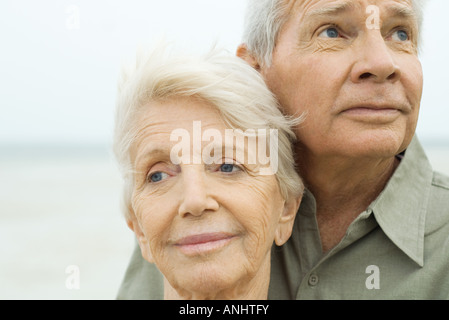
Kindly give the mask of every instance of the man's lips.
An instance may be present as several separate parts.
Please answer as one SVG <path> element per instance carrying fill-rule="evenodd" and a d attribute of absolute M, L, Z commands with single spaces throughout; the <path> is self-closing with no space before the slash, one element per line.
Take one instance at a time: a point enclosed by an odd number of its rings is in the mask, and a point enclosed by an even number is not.
<path fill-rule="evenodd" d="M 178 248 L 182 252 L 186 255 L 191 256 L 200 254 L 209 253 L 225 246 L 236 236 L 232 234 L 224 232 L 216 232 L 212 233 L 206 233 L 193 235 L 184 237 L 174 242 L 174 246 Z"/>
<path fill-rule="evenodd" d="M 379 113 L 386 112 L 384 113 L 395 112 L 400 112 L 400 109 L 391 107 L 386 107 L 382 108 L 378 107 L 371 107 L 361 106 L 359 107 L 354 107 L 344 110 L 343 112 L 365 113 L 370 113 L 370 112 L 375 113 Z"/>
<path fill-rule="evenodd" d="M 357 110 L 369 110 L 378 111 L 391 110 L 395 110 L 399 111 L 405 109 L 403 108 L 405 107 L 398 103 L 396 104 L 390 104 L 392 103 L 386 104 L 379 104 L 373 103 L 375 104 L 368 103 L 364 103 L 362 104 L 358 104 L 352 105 L 343 109 L 343 113 L 345 111 L 349 111 L 354 109 Z"/>
<path fill-rule="evenodd" d="M 403 112 L 404 108 L 401 106 L 390 105 L 376 104 L 365 104 L 363 105 L 357 105 L 345 108 L 341 112 L 342 115 L 348 116 L 358 121 L 373 123 L 389 123 L 394 120 Z"/>

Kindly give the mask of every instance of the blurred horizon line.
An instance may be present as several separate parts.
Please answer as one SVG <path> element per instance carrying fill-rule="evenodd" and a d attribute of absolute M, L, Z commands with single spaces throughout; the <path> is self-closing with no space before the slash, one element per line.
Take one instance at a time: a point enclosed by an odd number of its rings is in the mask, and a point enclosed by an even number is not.
<path fill-rule="evenodd" d="M 25 142 L 20 143 L 0 143 L 0 157 L 31 156 L 63 156 L 61 157 L 70 156 L 84 156 L 88 155 L 93 156 L 104 156 L 113 157 L 112 143 L 100 142 L 81 143 L 79 142 L 41 142 L 37 143 Z"/>
<path fill-rule="evenodd" d="M 19 142 L 15 143 L 9 142 L 8 143 L 0 142 L 0 156 L 40 155 L 63 155 L 61 156 L 70 155 L 94 155 L 113 156 L 112 143 L 110 142 L 72 142 Z M 434 139 L 434 138 L 418 137 L 421 143 L 426 148 L 442 148 L 447 147 L 449 152 L 449 139 L 445 138 Z"/>

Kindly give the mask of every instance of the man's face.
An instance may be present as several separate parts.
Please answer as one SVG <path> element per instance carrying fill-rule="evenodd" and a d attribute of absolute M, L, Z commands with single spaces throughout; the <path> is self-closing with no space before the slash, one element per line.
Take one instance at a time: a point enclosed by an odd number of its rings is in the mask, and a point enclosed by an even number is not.
<path fill-rule="evenodd" d="M 272 66 L 260 69 L 271 90 L 275 93 L 288 114 L 306 113 L 306 121 L 296 130 L 304 151 L 316 156 L 361 156 L 390 157 L 404 150 L 412 139 L 416 127 L 422 91 L 422 68 L 417 56 L 418 27 L 411 0 L 298 0 L 292 4 L 290 18 L 281 31 L 273 55 Z"/>

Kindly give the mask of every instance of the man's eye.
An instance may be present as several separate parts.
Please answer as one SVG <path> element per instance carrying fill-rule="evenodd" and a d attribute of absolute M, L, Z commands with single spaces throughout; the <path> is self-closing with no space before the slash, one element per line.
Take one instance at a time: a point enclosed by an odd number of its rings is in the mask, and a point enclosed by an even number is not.
<path fill-rule="evenodd" d="M 398 30 L 394 32 L 392 36 L 392 39 L 396 41 L 405 41 L 409 40 L 409 36 L 407 32 L 403 30 Z"/>
<path fill-rule="evenodd" d="M 228 173 L 233 172 L 240 170 L 242 170 L 239 167 L 233 164 L 222 164 L 220 167 L 220 171 Z"/>
<path fill-rule="evenodd" d="M 169 176 L 167 173 L 161 172 L 155 172 L 151 174 L 150 174 L 148 178 L 148 181 L 153 183 L 161 181 Z"/>
<path fill-rule="evenodd" d="M 339 38 L 340 36 L 340 34 L 337 28 L 333 27 L 329 27 L 319 34 L 319 37 L 332 38 Z"/>

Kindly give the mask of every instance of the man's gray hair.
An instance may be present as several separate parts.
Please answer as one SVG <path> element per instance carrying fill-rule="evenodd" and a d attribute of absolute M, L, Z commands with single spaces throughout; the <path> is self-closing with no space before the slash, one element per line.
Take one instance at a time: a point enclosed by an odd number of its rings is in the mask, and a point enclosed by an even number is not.
<path fill-rule="evenodd" d="M 291 1 L 283 0 L 247 0 L 247 6 L 242 40 L 251 54 L 256 57 L 261 65 L 271 66 L 272 54 L 275 48 L 279 33 L 283 26 L 289 18 L 289 8 L 291 8 Z M 423 18 L 423 10 L 426 0 L 411 0 L 416 13 L 419 31 L 421 29 Z"/>

